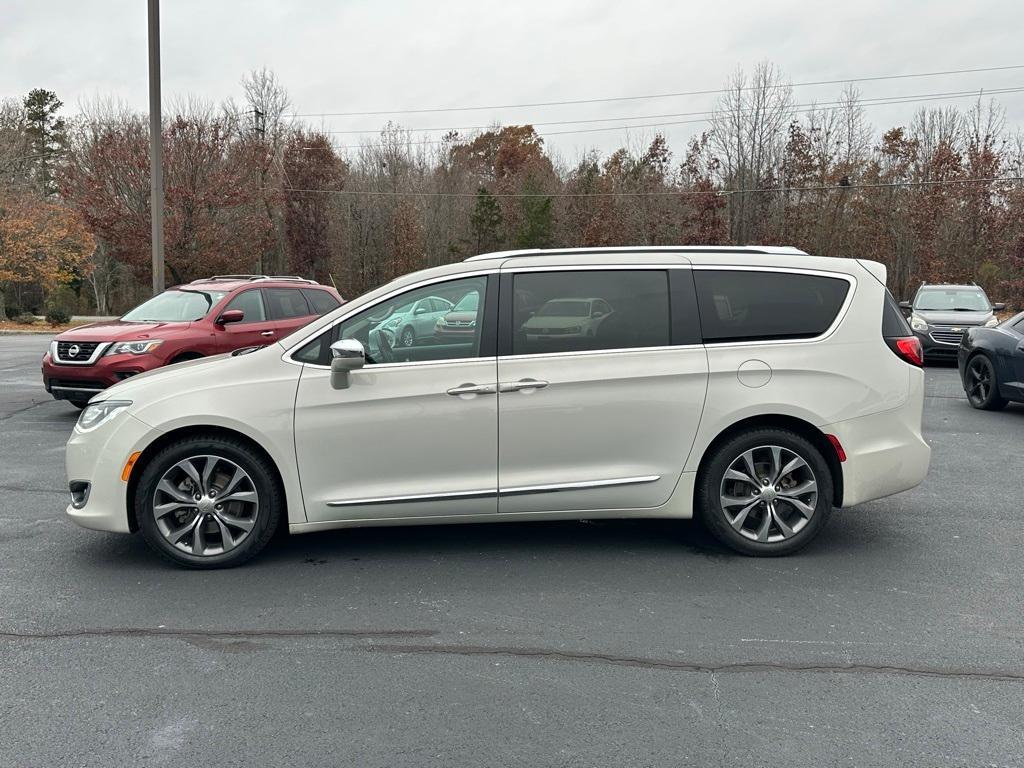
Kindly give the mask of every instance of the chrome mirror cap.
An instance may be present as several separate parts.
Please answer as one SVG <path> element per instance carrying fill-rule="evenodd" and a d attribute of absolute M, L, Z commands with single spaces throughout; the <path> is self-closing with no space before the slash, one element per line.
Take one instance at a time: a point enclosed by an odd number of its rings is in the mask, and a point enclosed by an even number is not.
<path fill-rule="evenodd" d="M 331 348 L 332 359 L 331 366 L 331 384 L 334 389 L 348 389 L 351 384 L 349 373 L 364 366 L 365 362 L 365 350 L 362 344 L 356 339 L 345 339 L 332 343 Z"/>

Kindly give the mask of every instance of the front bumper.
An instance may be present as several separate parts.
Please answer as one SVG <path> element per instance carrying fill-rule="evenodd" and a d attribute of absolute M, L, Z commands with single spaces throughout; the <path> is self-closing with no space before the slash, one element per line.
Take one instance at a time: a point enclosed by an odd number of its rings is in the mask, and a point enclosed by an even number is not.
<path fill-rule="evenodd" d="M 43 356 L 41 369 L 44 387 L 55 399 L 84 403 L 100 392 L 124 379 L 160 366 L 164 363 L 151 355 L 138 356 L 129 354 L 101 357 L 94 365 L 58 364 L 53 361 L 49 353 Z"/>
<path fill-rule="evenodd" d="M 65 457 L 66 471 L 69 484 L 80 489 L 86 483 L 88 490 L 83 499 L 81 493 L 75 496 L 65 511 L 70 519 L 82 527 L 98 530 L 126 533 L 132 532 L 128 516 L 127 481 L 122 480 L 122 471 L 131 455 L 149 445 L 159 432 L 128 413 L 119 415 L 92 431 L 85 433 L 75 430 L 67 443 Z"/>
<path fill-rule="evenodd" d="M 962 336 L 949 331 L 931 328 L 927 331 L 914 331 L 922 346 L 924 357 L 931 360 L 955 360 Z"/>

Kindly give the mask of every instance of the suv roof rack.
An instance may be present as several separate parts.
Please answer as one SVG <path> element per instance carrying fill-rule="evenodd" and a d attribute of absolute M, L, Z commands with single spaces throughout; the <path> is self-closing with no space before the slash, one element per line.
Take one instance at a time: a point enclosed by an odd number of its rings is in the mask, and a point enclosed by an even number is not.
<path fill-rule="evenodd" d="M 477 255 L 465 259 L 466 262 L 517 257 L 560 254 L 585 253 L 635 253 L 658 252 L 692 252 L 715 253 L 751 253 L 789 255 L 809 255 L 805 252 L 792 246 L 694 246 L 639 246 L 555 249 L 535 249 L 511 250 Z"/>
<path fill-rule="evenodd" d="M 204 283 L 222 281 L 260 281 L 264 280 L 285 281 L 300 282 L 308 284 L 319 284 L 317 281 L 299 276 L 289 275 L 267 275 L 245 274 L 225 274 L 223 275 L 215 275 L 209 278 L 203 278 L 194 280 L 189 284 Z"/>

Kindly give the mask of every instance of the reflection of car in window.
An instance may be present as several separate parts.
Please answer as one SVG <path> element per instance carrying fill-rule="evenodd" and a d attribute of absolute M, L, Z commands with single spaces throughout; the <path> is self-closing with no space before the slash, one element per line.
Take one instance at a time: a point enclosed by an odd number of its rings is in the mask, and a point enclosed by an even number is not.
<path fill-rule="evenodd" d="M 371 347 L 375 344 L 375 336 L 382 333 L 388 335 L 391 347 L 407 347 L 433 339 L 435 326 L 441 316 L 453 309 L 452 303 L 446 299 L 434 296 L 428 296 L 396 308 L 374 327 L 370 331 Z"/>
<path fill-rule="evenodd" d="M 471 337 L 476 333 L 478 309 L 480 296 L 478 291 L 471 291 L 463 296 L 444 316 L 438 319 L 434 329 L 434 334 L 438 340 L 450 340 Z"/>
<path fill-rule="evenodd" d="M 521 329 L 529 339 L 544 339 L 552 336 L 567 337 L 589 337 L 594 336 L 599 326 L 613 311 L 609 304 L 603 299 L 597 298 L 585 299 L 553 299 L 548 301 L 531 317 L 523 324 Z"/>

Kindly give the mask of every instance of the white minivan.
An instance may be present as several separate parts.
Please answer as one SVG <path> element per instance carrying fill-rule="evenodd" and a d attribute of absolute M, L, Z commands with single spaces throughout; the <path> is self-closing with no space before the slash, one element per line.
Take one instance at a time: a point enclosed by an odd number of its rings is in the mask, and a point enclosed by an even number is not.
<path fill-rule="evenodd" d="M 802 548 L 821 531 L 833 507 L 848 507 L 912 488 L 926 476 L 931 450 L 922 438 L 923 379 L 920 345 L 885 287 L 885 267 L 872 261 L 811 256 L 788 247 L 638 247 L 493 253 L 407 275 L 342 306 L 275 344 L 175 365 L 134 377 L 103 391 L 83 411 L 67 446 L 66 463 L 72 501 L 66 513 L 83 527 L 142 535 L 157 552 L 186 567 L 220 567 L 239 564 L 259 552 L 285 520 L 291 534 L 355 526 L 610 518 L 700 518 L 725 545 L 749 555 L 783 555 Z M 423 298 L 476 310 L 459 315 L 457 333 L 440 322 L 410 337 L 370 332 L 387 324 L 389 317 Z M 602 315 L 549 324 L 545 307 L 577 301 Z"/>

